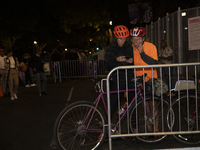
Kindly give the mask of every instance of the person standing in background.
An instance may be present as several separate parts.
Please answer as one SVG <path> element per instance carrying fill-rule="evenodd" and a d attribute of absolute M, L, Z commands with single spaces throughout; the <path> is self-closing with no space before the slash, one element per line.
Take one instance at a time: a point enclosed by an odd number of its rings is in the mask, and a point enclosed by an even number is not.
<path fill-rule="evenodd" d="M 45 92 L 46 88 L 47 79 L 45 75 L 43 66 L 44 64 L 44 60 L 42 60 L 41 55 L 41 51 L 40 49 L 36 49 L 35 51 L 35 55 L 32 56 L 30 60 L 30 67 L 32 68 L 35 75 L 37 87 L 38 88 L 39 96 L 46 95 L 48 94 Z M 41 85 L 40 78 L 42 78 L 43 84 L 41 89 Z"/>
<path fill-rule="evenodd" d="M 33 85 L 32 79 L 30 73 L 29 65 L 30 55 L 27 53 L 23 55 L 23 61 L 27 68 L 24 72 L 25 74 L 25 78 L 26 86 L 25 87 L 37 86 L 34 84 Z M 31 85 L 27 84 L 30 82 Z"/>
<path fill-rule="evenodd" d="M 98 50 L 95 54 L 94 52 L 93 56 L 96 56 L 97 54 L 98 58 L 98 74 L 100 75 L 104 75 L 104 66 L 105 54 L 105 50 L 103 49 Z"/>
<path fill-rule="evenodd" d="M 5 79 L 6 75 L 6 72 L 4 63 L 4 59 L 7 57 L 4 55 L 4 49 L 0 49 L 0 67 L 1 81 L 1 85 L 2 91 L 4 96 L 6 96 L 6 77 Z"/>
<path fill-rule="evenodd" d="M 4 60 L 6 71 L 6 76 L 7 82 L 9 86 L 10 96 L 11 94 L 11 100 L 18 99 L 17 94 L 18 93 L 19 81 L 18 69 L 19 65 L 18 59 L 15 57 L 13 57 L 13 52 L 10 48 L 7 52 L 7 56 Z"/>
<path fill-rule="evenodd" d="M 161 43 L 161 50 L 159 52 L 159 63 L 164 64 L 171 64 L 173 59 L 173 52 L 171 48 L 166 40 L 162 40 Z M 164 67 L 165 68 L 162 68 L 163 75 L 164 77 L 162 78 L 168 80 L 164 82 L 168 83 L 169 71 L 169 67 Z M 172 73 L 173 67 L 170 67 L 170 72 L 172 76 Z"/>

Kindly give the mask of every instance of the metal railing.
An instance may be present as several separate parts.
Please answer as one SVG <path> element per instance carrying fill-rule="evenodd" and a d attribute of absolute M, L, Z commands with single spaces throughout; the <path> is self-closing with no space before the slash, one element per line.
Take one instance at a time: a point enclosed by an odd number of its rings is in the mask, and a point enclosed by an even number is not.
<path fill-rule="evenodd" d="M 159 65 L 137 66 L 121 66 L 117 67 L 110 71 L 108 75 L 106 80 L 107 92 L 107 96 L 108 102 L 107 100 L 108 110 L 108 125 L 109 145 L 109 149 L 112 150 L 112 138 L 121 137 L 129 137 L 157 135 L 177 135 L 193 133 L 200 133 L 198 121 L 198 117 L 198 113 L 194 115 L 197 120 L 194 122 L 195 130 L 191 130 L 189 122 L 192 120 L 190 117 L 189 105 L 190 91 L 191 88 L 194 96 L 194 102 L 195 106 L 194 109 L 198 110 L 198 108 L 200 101 L 197 101 L 198 88 L 198 82 L 197 77 L 200 72 L 199 67 L 200 63 L 179 63 L 181 64 Z M 144 132 L 131 133 L 129 130 L 130 128 L 130 121 L 128 115 L 127 116 L 126 120 L 123 121 L 127 122 L 127 129 L 126 133 L 121 133 L 121 128 L 117 134 L 112 134 L 112 127 L 110 109 L 111 104 L 110 103 L 110 92 L 111 86 L 110 81 L 113 73 L 121 70 L 125 70 L 125 74 L 127 77 L 127 70 L 133 70 L 134 72 L 139 68 L 144 70 L 150 67 L 153 73 L 153 68 L 157 68 L 158 77 L 162 80 L 168 82 L 169 91 L 168 95 L 169 111 L 169 115 L 174 115 L 170 117 L 169 121 L 168 128 L 166 129 L 159 130 L 159 132 L 154 132 L 156 131 L 150 133 L 145 130 Z M 182 95 L 182 91 L 184 91 L 186 102 L 187 102 L 186 109 L 187 114 L 184 119 L 188 123 L 181 122 L 181 116 L 183 113 L 183 111 L 179 110 L 183 107 L 180 101 Z M 162 104 L 164 97 L 164 93 L 162 93 L 162 85 L 161 87 L 161 94 L 159 98 Z M 166 76 L 163 75 L 163 69 L 166 68 L 169 70 L 169 74 Z M 162 117 L 162 121 L 158 123 L 160 123 L 162 127 L 166 125 L 163 119 L 167 119 Z M 173 108 L 176 104 L 177 109 L 176 118 L 174 112 Z M 140 118 L 136 115 L 136 123 L 138 125 L 139 122 L 137 122 Z M 175 91 L 177 95 L 174 98 L 172 92 Z M 184 124 L 188 125 L 187 129 L 183 128 Z M 173 67 L 173 78 L 170 72 Z M 145 86 L 143 86 L 144 96 L 145 99 Z M 155 98 L 153 94 L 152 95 L 153 103 Z M 138 131 L 139 126 L 135 126 L 137 131 Z M 162 111 L 159 115 L 163 115 L 163 108 Z M 185 70 L 181 74 L 180 70 Z M 136 80 L 136 74 L 133 79 Z M 182 85 L 181 83 L 180 81 L 184 81 Z M 128 91 L 128 87 L 126 87 L 126 91 Z M 154 89 L 152 86 L 152 94 Z M 170 120 L 172 118 L 177 121 Z M 126 83 L 128 82 L 126 77 Z M 135 101 L 137 102 L 137 96 Z M 120 108 L 119 104 L 117 108 Z M 144 112 L 145 115 L 148 112 Z M 154 124 L 154 130 L 155 128 L 155 122 Z M 120 84 L 117 79 L 118 84 Z M 119 86 L 117 90 L 119 91 Z M 138 113 L 136 108 L 136 113 Z M 119 129 L 121 126 L 119 124 Z M 173 128 L 176 126 L 178 128 Z M 153 118 L 155 117 L 154 113 Z M 174 88 L 175 86 L 176 84 L 176 88 Z M 192 85 L 189 84 L 192 83 Z M 117 103 L 120 104 L 120 102 Z M 146 106 L 146 104 L 143 105 Z"/>
<path fill-rule="evenodd" d="M 108 72 L 106 71 L 105 66 L 105 61 L 99 60 L 96 61 L 90 60 L 81 61 L 77 60 L 72 60 L 68 61 L 54 61 L 46 62 L 47 65 L 44 65 L 48 68 L 45 68 L 45 71 L 47 78 L 52 79 L 54 79 L 55 84 L 57 81 L 61 82 L 62 80 L 63 79 L 68 78 L 72 78 L 91 77 L 95 78 L 100 77 L 105 77 Z M 20 76 L 22 80 L 25 80 L 23 72 L 20 72 Z M 30 72 L 33 77 L 33 72 L 30 68 Z"/>
<path fill-rule="evenodd" d="M 147 26 L 146 27 L 146 40 L 152 43 L 158 48 L 158 52 L 161 48 L 160 44 L 161 40 L 167 40 L 169 44 L 173 51 L 173 62 L 176 63 L 183 63 L 200 62 L 200 50 L 189 50 L 188 45 L 188 19 L 194 17 L 200 16 L 200 7 L 197 7 L 188 9 L 181 10 L 180 8 L 175 12 L 171 14 L 167 13 L 165 17 L 161 18 L 160 18 L 155 22 L 151 22 L 151 24 Z M 183 11 L 186 15 L 182 15 Z"/>
<path fill-rule="evenodd" d="M 73 60 L 69 61 L 49 62 L 50 68 L 50 74 L 46 76 L 49 78 L 53 78 L 56 83 L 57 78 L 58 80 L 59 78 L 60 83 L 62 78 L 74 78 L 87 77 L 91 77 L 96 78 L 100 76 L 104 76 L 106 75 L 105 66 L 105 61 L 100 60 L 94 61 L 89 60 L 81 61 L 76 60 Z"/>

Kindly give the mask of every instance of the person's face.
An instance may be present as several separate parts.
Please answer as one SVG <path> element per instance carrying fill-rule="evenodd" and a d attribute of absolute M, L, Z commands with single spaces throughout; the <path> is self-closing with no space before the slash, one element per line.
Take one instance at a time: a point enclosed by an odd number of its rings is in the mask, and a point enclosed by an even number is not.
<path fill-rule="evenodd" d="M 26 59 L 30 58 L 26 55 L 26 56 L 23 57 Z"/>
<path fill-rule="evenodd" d="M 132 44 L 136 47 L 134 48 L 138 48 L 141 44 L 142 46 L 142 44 L 144 40 L 145 39 L 141 37 L 137 37 L 133 36 L 132 39 Z"/>
<path fill-rule="evenodd" d="M 2 57 L 4 55 L 4 51 L 1 51 L 0 54 Z"/>
<path fill-rule="evenodd" d="M 165 46 L 165 42 L 163 40 L 161 43 L 161 48 L 164 48 Z"/>
<path fill-rule="evenodd" d="M 124 45 L 124 44 L 126 40 L 126 38 L 119 38 L 118 37 L 117 42 L 120 48 L 121 47 Z"/>
<path fill-rule="evenodd" d="M 13 54 L 13 52 L 8 53 L 8 56 L 12 56 Z"/>

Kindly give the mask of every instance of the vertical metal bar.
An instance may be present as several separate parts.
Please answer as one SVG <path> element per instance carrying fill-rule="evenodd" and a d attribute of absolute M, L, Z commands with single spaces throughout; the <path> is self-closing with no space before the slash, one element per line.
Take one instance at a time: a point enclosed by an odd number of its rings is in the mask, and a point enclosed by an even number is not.
<path fill-rule="evenodd" d="M 195 64 L 195 93 L 196 107 L 196 128 L 198 132 L 198 105 L 197 92 L 197 70 L 196 72 L 197 67 Z"/>
<path fill-rule="evenodd" d="M 146 101 L 146 95 L 145 91 L 146 91 L 145 79 L 144 72 L 144 68 L 142 68 L 143 74 L 143 85 L 144 99 L 144 116 L 146 119 L 147 114 L 146 116 L 146 108 L 147 110 Z M 147 120 L 145 119 L 145 124 L 144 122 L 145 128 L 145 134 L 147 131 L 146 127 L 147 125 Z"/>
<path fill-rule="evenodd" d="M 172 35 L 170 37 L 172 40 L 172 44 L 169 46 L 171 46 L 173 51 L 172 50 L 173 56 L 175 56 L 175 45 L 174 47 L 175 43 L 174 45 L 175 41 L 175 31 L 174 18 L 174 13 L 172 16 L 172 33 L 171 31 Z M 173 62 L 176 62 L 174 61 L 176 57 L 174 57 L 173 58 Z"/>
<path fill-rule="evenodd" d="M 200 62 L 200 56 L 199 58 L 200 54 L 200 49 L 198 50 L 197 51 L 197 62 Z M 197 12 L 196 16 L 198 16 L 199 12 L 199 10 L 200 9 L 196 8 Z M 198 71 L 200 67 L 198 64 Z"/>
<path fill-rule="evenodd" d="M 155 114 L 155 100 L 154 102 L 155 98 L 154 100 L 154 92 L 155 94 L 154 90 L 155 92 L 154 86 L 153 73 L 153 68 L 151 68 L 152 78 L 152 95 L 153 105 L 152 103 L 153 107 L 153 111 L 152 109 L 153 113 L 153 119 L 154 123 L 153 121 L 154 126 L 153 124 L 154 128 L 153 130 L 155 133 L 155 121 L 156 123 Z M 152 106 L 147 106 L 150 107 Z M 148 105 L 150 105 L 149 103 Z M 150 112 L 150 114 L 151 114 L 151 113 Z"/>
<path fill-rule="evenodd" d="M 160 18 L 158 18 L 158 50 L 162 49 L 160 47 L 161 37 L 160 33 L 161 35 L 161 33 L 160 29 L 161 31 L 160 26 Z"/>
<path fill-rule="evenodd" d="M 138 134 L 138 118 L 137 115 L 138 117 L 137 112 L 138 114 L 137 109 L 137 101 L 138 101 L 137 97 L 138 99 L 137 94 L 137 90 L 136 77 L 136 70 L 134 67 L 134 74 L 135 88 L 135 97 L 136 95 L 135 100 L 136 112 L 135 116 L 136 114 L 136 130 Z"/>
<path fill-rule="evenodd" d="M 108 133 L 109 141 L 108 139 L 109 143 L 109 150 L 112 150 L 112 146 L 111 133 L 111 120 L 110 105 L 110 74 L 108 74 L 106 82 L 107 88 L 107 102 L 108 108 L 107 106 L 108 110 Z"/>
<path fill-rule="evenodd" d="M 169 44 L 169 38 L 170 40 L 169 36 L 169 32 L 170 34 L 169 29 L 169 13 L 167 13 L 166 16 L 166 39 L 168 42 Z"/>
<path fill-rule="evenodd" d="M 151 21 L 151 43 L 153 43 L 153 21 Z"/>
<path fill-rule="evenodd" d="M 162 30 L 161 34 L 162 32 L 162 37 L 160 38 L 165 39 L 164 32 L 165 28 L 164 30 L 164 19 L 162 19 Z"/>
<path fill-rule="evenodd" d="M 146 95 L 145 90 L 146 92 L 145 88 L 146 90 L 145 82 L 144 69 L 143 67 L 143 84 L 144 98 L 144 117 L 148 116 L 146 114 L 147 105 L 146 107 Z M 147 121 L 145 118 L 145 133 L 147 132 L 147 128 L 146 130 L 147 125 Z"/>
<path fill-rule="evenodd" d="M 188 132 L 189 130 L 189 122 L 190 124 L 189 119 L 189 98 L 188 85 L 188 66 L 186 66 L 186 74 L 187 88 L 187 116 L 188 128 Z"/>
<path fill-rule="evenodd" d="M 163 94 L 161 94 L 161 104 L 162 118 L 162 132 L 164 132 L 164 121 L 163 108 Z M 160 77 L 161 81 L 163 81 L 162 76 L 162 67 L 160 67 Z M 162 91 L 162 90 L 161 88 L 161 93 Z M 162 84 L 161 87 L 162 88 Z"/>
<path fill-rule="evenodd" d="M 53 62 L 54 74 L 54 83 L 56 83 L 56 73 L 55 62 Z"/>
<path fill-rule="evenodd" d="M 126 91 L 127 97 L 126 95 L 127 107 L 127 123 L 128 135 L 130 132 L 129 128 L 130 130 L 129 126 L 130 124 L 129 121 L 130 123 L 129 118 L 129 110 L 128 105 L 129 107 L 129 99 L 128 101 L 129 96 L 128 89 L 128 83 L 129 85 L 127 75 L 127 69 L 125 70 L 126 72 L 125 71 L 126 75 Z"/>
<path fill-rule="evenodd" d="M 59 71 L 59 77 L 61 83 L 61 70 L 60 69 L 61 65 L 60 67 L 61 62 L 58 62 L 58 65 L 59 69 L 58 67 Z"/>
<path fill-rule="evenodd" d="M 182 38 L 181 33 L 182 29 L 181 18 L 181 12 L 180 7 L 178 7 L 177 18 L 177 23 L 178 27 L 177 25 L 178 35 L 178 55 L 179 53 L 178 57 L 179 55 L 178 60 L 179 60 L 178 63 L 182 63 L 183 61 L 182 62 L 183 58 L 182 43 Z M 181 67 L 180 73 L 182 74 L 183 70 L 182 72 L 182 68 Z"/>
<path fill-rule="evenodd" d="M 179 101 L 178 102 L 178 106 L 179 108 L 178 107 L 179 111 L 179 131 L 181 131 L 181 119 L 180 106 L 180 84 L 178 84 L 178 97 Z M 179 72 L 180 68 L 178 67 L 177 67 L 178 80 L 179 82 L 179 76 L 180 74 L 179 75 L 180 71 Z"/>
<path fill-rule="evenodd" d="M 172 97 L 171 90 L 171 69 L 169 66 L 169 87 L 170 101 L 170 115 L 171 129 L 171 133 L 172 131 L 172 110 L 171 112 L 172 108 L 172 99 L 171 95 Z"/>
<path fill-rule="evenodd" d="M 119 84 L 120 84 L 119 81 L 119 70 L 117 70 L 117 87 L 118 101 L 118 115 L 119 113 L 118 118 L 120 120 L 120 109 L 121 108 L 120 105 L 121 107 L 120 102 L 120 96 L 119 89 L 120 91 Z M 121 121 L 120 121 L 119 122 L 119 132 L 121 135 Z M 111 113 L 111 115 L 112 115 L 112 114 Z"/>

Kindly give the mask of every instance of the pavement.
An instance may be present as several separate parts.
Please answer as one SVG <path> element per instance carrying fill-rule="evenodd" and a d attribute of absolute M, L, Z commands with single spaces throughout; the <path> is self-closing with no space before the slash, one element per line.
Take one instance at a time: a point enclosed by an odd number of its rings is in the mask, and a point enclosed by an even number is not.
<path fill-rule="evenodd" d="M 94 101 L 98 94 L 94 89 L 94 83 L 93 83 L 86 79 L 80 78 L 82 79 L 62 79 L 62 82 L 58 82 L 56 83 L 52 80 L 48 79 L 47 84 L 47 90 L 46 88 L 47 95 L 39 96 L 38 92 L 37 87 L 31 87 L 27 88 L 24 86 L 19 87 L 18 99 L 13 101 L 10 100 L 10 97 L 0 97 L 0 150 L 55 150 L 57 149 L 53 139 L 53 134 L 54 124 L 57 117 L 60 112 L 69 104 L 74 102 L 83 100 Z M 188 148 L 193 146 L 188 146 L 181 143 L 176 142 L 173 138 L 169 137 L 168 139 L 161 143 L 147 144 L 146 143 L 130 141 L 128 142 L 120 138 L 114 139 L 112 140 L 112 144 L 113 150 L 140 150 L 159 149 Z M 100 150 L 109 150 L 109 145 L 108 140 L 106 140 Z"/>

